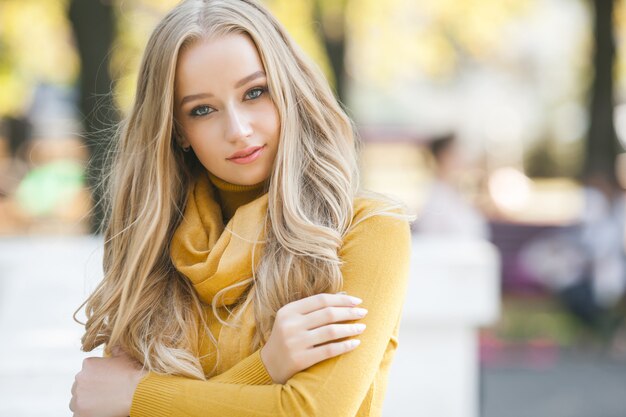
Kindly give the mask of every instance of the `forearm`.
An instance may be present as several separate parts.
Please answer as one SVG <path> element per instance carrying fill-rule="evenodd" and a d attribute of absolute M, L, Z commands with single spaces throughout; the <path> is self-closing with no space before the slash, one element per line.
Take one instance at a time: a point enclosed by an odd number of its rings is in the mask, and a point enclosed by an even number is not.
<path fill-rule="evenodd" d="M 363 321 L 368 327 L 361 337 L 361 346 L 354 351 L 319 363 L 295 375 L 283 385 L 271 384 L 257 352 L 229 371 L 208 381 L 202 381 L 151 374 L 140 383 L 133 399 L 132 417 L 151 416 L 296 416 L 315 415 L 354 416 L 375 377 L 400 315 L 405 292 L 410 246 L 410 235 L 406 224 L 398 220 L 376 218 L 363 223 L 358 236 L 346 243 L 342 251 L 344 282 L 344 290 L 363 299 L 363 306 L 370 311 Z"/>

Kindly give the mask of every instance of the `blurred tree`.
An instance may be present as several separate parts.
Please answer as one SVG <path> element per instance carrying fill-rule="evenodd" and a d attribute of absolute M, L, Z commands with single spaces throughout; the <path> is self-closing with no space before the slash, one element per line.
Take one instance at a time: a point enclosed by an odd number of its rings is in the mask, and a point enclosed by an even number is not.
<path fill-rule="evenodd" d="M 0 116 L 24 117 L 32 104 L 34 93 L 40 85 L 52 85 L 64 88 L 74 85 L 78 72 L 78 58 L 72 43 L 71 30 L 67 24 L 66 7 L 69 0 L 0 0 Z"/>
<path fill-rule="evenodd" d="M 583 170 L 583 180 L 587 181 L 591 178 L 597 179 L 602 178 L 602 182 L 616 188 L 618 184 L 615 171 L 615 158 L 622 150 L 618 140 L 614 124 L 613 68 L 615 59 L 614 20 L 613 19 L 615 0 L 592 0 L 594 16 L 594 47 L 593 66 L 595 70 L 590 95 L 590 124 L 587 136 L 585 159 Z"/>
<path fill-rule="evenodd" d="M 144 49 L 150 35 L 157 24 L 169 10 L 177 4 L 180 0 L 114 0 L 116 32 L 114 43 L 111 50 L 110 63 L 111 76 L 115 81 L 115 92 L 114 97 L 115 103 L 122 113 L 128 112 L 132 106 L 139 68 Z"/>
<path fill-rule="evenodd" d="M 112 81 L 109 72 L 109 53 L 114 35 L 114 20 L 113 7 L 108 0 L 72 0 L 69 9 L 69 18 L 73 27 L 81 63 L 80 84 L 80 108 L 83 117 L 84 135 L 90 154 L 90 159 L 87 169 L 87 180 L 92 192 L 93 208 L 91 222 L 91 229 L 93 233 L 100 231 L 104 217 L 102 175 L 106 154 L 112 138 L 111 129 L 119 118 L 112 99 Z"/>
<path fill-rule="evenodd" d="M 316 27 L 321 40 L 325 48 L 329 60 L 335 83 L 335 89 L 337 97 L 341 103 L 345 103 L 346 91 L 346 76 L 345 65 L 346 43 L 346 12 L 348 0 L 315 0 L 313 9 L 314 13 L 313 18 L 316 23 Z"/>
<path fill-rule="evenodd" d="M 339 96 L 345 93 L 345 87 L 337 88 L 337 82 L 345 81 L 344 63 L 345 59 L 345 43 L 346 23 L 348 18 L 345 14 L 349 0 L 339 0 L 335 1 L 329 0 L 261 0 L 285 27 L 296 42 L 315 62 L 320 67 Z M 334 64 L 330 62 L 329 49 L 339 52 L 333 53 L 337 59 Z M 342 79 L 338 81 L 337 73 L 343 74 Z M 326 45 L 324 38 L 328 37 L 328 43 L 333 45 Z M 340 33 L 330 33 L 335 30 Z M 339 40 L 333 42 L 331 38 Z"/>

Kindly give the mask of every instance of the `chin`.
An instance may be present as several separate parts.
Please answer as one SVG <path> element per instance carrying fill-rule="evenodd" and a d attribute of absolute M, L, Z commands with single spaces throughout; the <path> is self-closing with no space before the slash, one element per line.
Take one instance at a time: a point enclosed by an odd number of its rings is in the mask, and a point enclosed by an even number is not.
<path fill-rule="evenodd" d="M 257 184 L 262 182 L 269 178 L 269 174 L 265 175 L 261 174 L 257 175 L 251 175 L 243 177 L 239 177 L 232 183 L 234 184 L 248 186 Z"/>

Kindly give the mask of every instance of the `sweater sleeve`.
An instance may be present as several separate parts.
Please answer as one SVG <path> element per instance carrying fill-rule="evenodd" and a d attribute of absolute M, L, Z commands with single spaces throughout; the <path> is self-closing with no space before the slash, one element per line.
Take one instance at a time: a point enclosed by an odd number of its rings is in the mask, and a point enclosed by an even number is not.
<path fill-rule="evenodd" d="M 367 324 L 367 329 L 358 337 L 362 342 L 355 350 L 319 363 L 295 375 L 284 384 L 272 384 L 257 351 L 245 359 L 228 372 L 206 381 L 194 380 L 178 376 L 167 376 L 150 373 L 139 383 L 133 399 L 130 417 L 170 417 L 185 416 L 198 417 L 221 416 L 322 416 L 351 417 L 356 414 L 377 372 L 402 310 L 407 285 L 410 251 L 410 231 L 406 221 L 382 215 L 359 222 L 345 237 L 340 253 L 344 283 L 343 290 L 364 300 L 361 306 L 368 309 L 368 316 L 358 321 Z"/>

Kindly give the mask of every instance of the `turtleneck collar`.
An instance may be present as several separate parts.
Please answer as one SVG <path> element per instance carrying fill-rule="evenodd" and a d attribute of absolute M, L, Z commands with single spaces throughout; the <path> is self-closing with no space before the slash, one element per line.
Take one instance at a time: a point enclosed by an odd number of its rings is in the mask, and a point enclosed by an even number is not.
<path fill-rule="evenodd" d="M 209 172 L 207 172 L 210 181 L 216 191 L 216 199 L 222 210 L 224 225 L 232 218 L 237 209 L 241 206 L 249 203 L 264 194 L 267 190 L 268 180 L 252 185 L 239 185 L 230 183 L 216 176 Z"/>
<path fill-rule="evenodd" d="M 252 266 L 257 265 L 263 252 L 268 204 L 268 197 L 266 193 L 238 208 L 228 223 L 225 225 L 223 210 L 218 201 L 218 189 L 211 181 L 208 175 L 199 175 L 190 187 L 183 217 L 172 238 L 170 249 L 171 259 L 176 269 L 190 279 L 202 300 L 206 303 L 215 303 L 219 306 L 230 305 L 240 300 L 248 285 L 232 286 L 253 276 Z M 252 189 L 249 196 L 246 192 L 226 194 L 228 203 L 235 200 L 229 197 L 244 195 L 243 202 L 262 191 Z M 233 287 L 222 293 L 220 292 L 228 287 Z"/>

